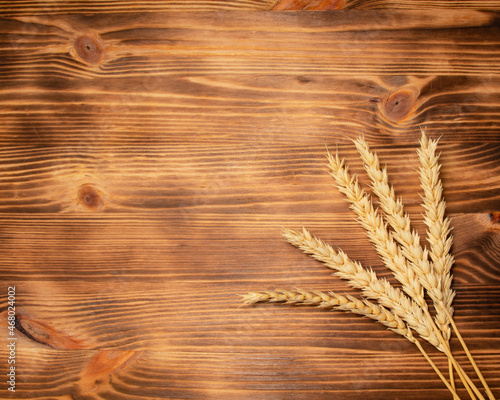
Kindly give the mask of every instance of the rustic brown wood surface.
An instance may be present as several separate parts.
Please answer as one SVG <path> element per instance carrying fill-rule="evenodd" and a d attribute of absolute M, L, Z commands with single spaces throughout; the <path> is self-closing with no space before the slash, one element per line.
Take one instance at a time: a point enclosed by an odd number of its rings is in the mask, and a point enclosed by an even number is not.
<path fill-rule="evenodd" d="M 1 326 L 0 371 L 5 380 L 8 369 L 8 286 L 16 287 L 16 393 L 7 392 L 7 383 L 0 384 L 0 398 L 47 399 L 427 399 L 452 399 L 443 384 L 413 345 L 377 324 L 355 315 L 303 307 L 268 305 L 242 308 L 239 295 L 254 290 L 295 287 L 354 293 L 345 283 L 331 276 L 331 272 L 284 242 L 280 227 L 306 228 L 391 280 L 342 197 L 333 187 L 325 163 L 325 146 L 338 150 L 366 183 L 351 140 L 363 133 L 389 169 L 390 177 L 420 232 L 424 233 L 421 215 L 416 149 L 421 125 L 440 141 L 444 193 L 454 229 L 454 277 L 456 321 L 497 398 L 500 394 L 500 37 L 499 1 L 439 2 L 405 2 L 412 11 L 396 10 L 278 13 L 257 10 L 399 7 L 396 1 L 295 2 L 251 1 L 147 2 L 0 2 L 0 232 Z M 459 361 L 467 362 L 455 338 L 451 343 Z M 444 371 L 448 361 L 427 347 Z M 471 8 L 435 12 L 436 6 Z"/>

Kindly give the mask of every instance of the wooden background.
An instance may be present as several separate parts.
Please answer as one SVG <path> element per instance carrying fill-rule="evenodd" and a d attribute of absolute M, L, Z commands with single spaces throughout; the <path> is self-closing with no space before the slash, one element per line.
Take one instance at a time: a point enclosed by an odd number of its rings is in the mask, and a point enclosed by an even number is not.
<path fill-rule="evenodd" d="M 410 342 L 359 316 L 310 308 L 270 305 L 242 307 L 239 295 L 254 290 L 296 287 L 354 293 L 345 283 L 331 276 L 330 271 L 286 243 L 280 235 L 281 227 L 306 228 L 383 275 L 388 276 L 340 194 L 333 187 L 325 165 L 325 146 L 341 151 L 354 171 L 363 172 L 350 140 L 363 133 L 387 166 L 398 195 L 402 195 L 416 226 L 423 234 L 415 150 L 421 126 L 426 126 L 431 137 L 441 137 L 442 177 L 454 234 L 456 321 L 497 397 L 500 393 L 500 19 L 500 1 L 400 1 L 384 0 L 306 1 L 276 0 L 190 1 L 94 1 L 0 1 L 0 223 L 1 315 L 0 398 L 45 399 L 288 399 L 443 399 L 452 398 L 427 363 Z M 16 394 L 7 392 L 7 286 L 16 285 L 18 329 Z M 265 12 L 269 10 L 342 10 L 331 11 Z M 446 369 L 446 359 L 436 354 L 436 364 Z M 454 339 L 457 359 L 466 361 Z"/>

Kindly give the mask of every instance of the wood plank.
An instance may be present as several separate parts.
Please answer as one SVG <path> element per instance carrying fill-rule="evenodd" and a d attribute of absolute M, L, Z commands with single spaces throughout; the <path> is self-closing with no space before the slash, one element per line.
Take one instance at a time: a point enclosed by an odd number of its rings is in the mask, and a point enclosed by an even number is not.
<path fill-rule="evenodd" d="M 499 117 L 500 78 L 496 77 L 437 76 L 421 79 L 415 77 L 379 78 L 336 77 L 312 75 L 298 71 L 296 76 L 247 74 L 218 77 L 198 76 L 194 73 L 176 77 L 159 76 L 122 79 L 96 78 L 86 81 L 65 77 L 21 80 L 13 68 L 6 76 L 0 96 L 0 104 L 4 112 L 1 142 L 4 146 L 21 146 L 27 143 L 36 146 L 72 146 L 74 151 L 104 145 L 152 145 L 194 143 L 236 144 L 255 147 L 289 144 L 328 144 L 333 141 L 344 142 L 345 137 L 354 138 L 363 133 L 371 143 L 395 142 L 416 144 L 420 134 L 420 126 L 428 127 L 430 136 L 441 137 L 441 142 L 497 142 L 499 137 L 495 124 Z"/>
<path fill-rule="evenodd" d="M 482 1 L 452 1 L 448 0 L 444 1 L 434 0 L 427 1 L 423 0 L 401 2 L 392 0 L 278 0 L 272 9 L 278 11 L 319 11 L 343 9 L 354 10 L 400 9 L 411 10 L 446 9 L 463 9 L 486 10 L 500 10 L 500 5 L 498 0 Z"/>
<path fill-rule="evenodd" d="M 305 354 L 298 354 L 296 348 L 284 346 L 266 349 L 265 353 L 252 348 L 236 349 L 228 346 L 207 351 L 197 348 L 172 348 L 160 353 L 151 352 L 145 353 L 138 352 L 122 365 L 106 374 L 77 374 L 103 353 L 92 351 L 63 351 L 27 349 L 26 353 L 30 356 L 20 361 L 23 369 L 33 364 L 45 366 L 25 384 L 25 394 L 31 398 L 45 398 L 60 399 L 81 398 L 89 396 L 118 399 L 136 398 L 141 399 L 161 398 L 176 399 L 233 399 L 278 399 L 335 398 L 358 399 L 360 395 L 367 395 L 375 399 L 392 392 L 400 398 L 418 400 L 424 397 L 430 400 L 446 398 L 446 392 L 428 378 L 434 373 L 422 360 L 400 352 L 400 347 L 396 345 L 382 353 L 378 350 L 365 354 L 347 350 L 340 354 L 324 349 L 308 349 Z M 398 392 L 387 389 L 387 384 L 380 372 L 386 365 L 395 365 L 399 373 L 389 377 L 397 383 Z M 337 365 L 342 372 L 337 375 L 330 375 L 331 364 Z M 114 351 L 110 358 L 114 360 L 126 352 Z M 397 393 L 408 389 L 408 396 L 400 397 Z M 480 361 L 490 361 L 494 367 L 495 361 L 483 356 Z M 297 386 L 297 390 L 289 395 L 289 386 Z M 63 369 L 74 373 L 65 375 L 61 373 Z M 207 373 L 206 365 L 212 366 L 211 373 Z M 289 370 L 288 374 L 283 374 L 284 369 Z M 440 367 L 446 366 L 438 361 Z M 423 372 L 415 373 L 416 369 Z"/>
<path fill-rule="evenodd" d="M 302 307 L 267 305 L 242 308 L 239 293 L 281 287 L 355 292 L 328 270 L 283 241 L 280 227 L 306 228 L 392 281 L 340 194 L 332 186 L 325 165 L 325 145 L 340 152 L 367 183 L 351 141 L 362 132 L 387 166 L 398 195 L 402 195 L 416 228 L 423 234 L 415 149 L 422 125 L 441 142 L 445 194 L 454 229 L 454 277 L 456 320 L 495 394 L 499 395 L 500 231 L 497 215 L 500 203 L 498 13 L 471 11 L 349 11 L 317 13 L 265 13 L 261 12 L 169 13 L 170 9 L 199 6 L 203 9 L 270 8 L 274 2 L 251 0 L 244 2 L 100 2 L 44 2 L 0 3 L 0 107 L 3 116 L 0 134 L 0 326 L 7 326 L 7 286 L 17 286 L 18 395 L 31 399 L 312 399 L 448 399 L 446 389 L 412 344 L 371 321 L 352 315 Z M 455 338 L 452 345 L 460 361 L 467 363 Z M 8 360 L 8 348 L 0 345 L 0 360 Z M 358 4 L 359 8 L 384 5 L 383 1 Z M 446 371 L 446 359 L 436 356 L 437 365 Z"/>
<path fill-rule="evenodd" d="M 2 215 L 1 244 L 2 262 L 1 273 L 4 278 L 16 282 L 35 279 L 50 281 L 108 280 L 116 283 L 134 281 L 153 282 L 160 278 L 170 281 L 212 282 L 231 285 L 237 282 L 267 282 L 271 287 L 287 283 L 288 287 L 301 284 L 304 288 L 319 284 L 325 279 L 330 283 L 330 272 L 286 243 L 281 235 L 281 226 L 299 230 L 303 226 L 335 247 L 339 247 L 364 264 L 373 267 L 381 276 L 390 277 L 390 273 L 384 268 L 361 228 L 350 213 L 299 213 L 275 214 L 191 214 L 167 213 L 161 217 L 156 214 L 80 216 L 30 215 Z M 453 249 L 456 259 L 454 270 L 455 283 L 462 285 L 470 284 L 487 285 L 499 283 L 500 256 L 496 250 L 500 241 L 500 231 L 497 223 L 492 223 L 488 214 L 464 214 L 453 216 L 455 243 Z M 418 227 L 424 238 L 426 234 L 420 223 Z M 320 274 L 311 273 L 311 267 Z"/>
<path fill-rule="evenodd" d="M 36 146 L 70 145 L 85 148 L 107 139 L 132 144 L 143 143 L 145 136 L 156 145 L 159 137 L 183 135 L 186 140 L 206 140 L 203 135 L 255 145 L 255 140 L 286 143 L 312 141 L 329 142 L 333 133 L 354 137 L 361 133 L 394 141 L 415 141 L 419 134 L 419 126 L 425 125 L 436 135 L 452 141 L 490 142 L 499 140 L 496 125 L 499 104 L 498 53 L 498 27 L 494 25 L 495 14 L 456 11 L 437 18 L 430 14 L 374 12 L 357 13 L 354 24 L 350 13 L 314 13 L 301 16 L 301 31 L 294 32 L 297 17 L 293 14 L 256 13 L 246 19 L 239 13 L 157 15 L 133 18 L 129 15 L 118 18 L 107 16 L 82 17 L 75 15 L 49 19 L 31 18 L 5 19 L 3 25 L 3 48 L 0 80 L 3 86 L 0 103 L 5 111 L 2 141 L 4 145 L 23 145 L 27 134 Z M 98 53 L 82 57 L 98 56 L 97 65 L 85 64 L 74 48 L 77 43 L 86 43 Z"/>
<path fill-rule="evenodd" d="M 422 10 L 433 9 L 462 9 L 485 10 L 500 10 L 500 5 L 498 0 L 488 0 L 484 1 L 480 0 L 471 0 L 466 2 L 458 0 L 445 0 L 441 1 L 437 0 L 410 0 L 403 2 L 395 0 L 345 0 L 341 8 L 352 9 L 374 10 L 379 9 L 418 9 Z"/>
<path fill-rule="evenodd" d="M 125 13 L 129 12 L 146 13 L 181 11 L 259 10 L 294 11 L 320 11 L 336 9 L 346 9 L 351 10 L 356 9 L 367 10 L 390 9 L 417 10 L 441 9 L 500 10 L 499 0 L 470 0 L 466 2 L 457 0 L 408 0 L 404 2 L 393 0 L 231 0 L 196 0 L 186 1 L 164 0 L 152 0 L 145 2 L 137 2 L 125 0 L 109 1 L 100 1 L 96 0 L 64 2 L 57 0 L 47 0 L 34 2 L 20 0 L 13 5 L 10 1 L 0 1 L 0 13 L 7 16 L 32 15 L 64 14 L 73 12 L 92 13 Z"/>
<path fill-rule="evenodd" d="M 272 9 L 276 11 L 317 11 L 334 10 L 344 8 L 346 1 L 344 0 L 278 0 L 274 5 Z"/>
<path fill-rule="evenodd" d="M 328 348 L 332 352 L 350 349 L 361 353 L 391 348 L 391 341 L 409 350 L 417 358 L 422 357 L 413 345 L 373 321 L 342 312 L 306 307 L 283 306 L 272 304 L 242 308 L 240 296 L 251 291 L 302 288 L 313 290 L 358 293 L 328 273 L 321 265 L 310 265 L 298 272 L 282 263 L 280 272 L 273 263 L 267 272 L 251 263 L 247 268 L 251 277 L 236 283 L 204 277 L 164 279 L 159 282 L 115 279 L 112 286 L 107 279 L 96 280 L 81 278 L 77 281 L 50 281 L 36 280 L 16 281 L 19 348 L 53 348 L 58 350 L 101 349 L 113 349 L 161 352 L 170 347 L 257 347 L 290 346 L 300 348 Z M 456 322 L 474 354 L 495 357 L 492 351 L 500 346 L 498 335 L 499 303 L 498 283 L 492 282 L 488 285 L 478 283 L 464 284 L 458 281 L 456 285 Z M 460 344 L 454 338 L 453 347 L 460 356 Z M 6 327 L 6 313 L 2 312 L 2 322 Z M 477 322 L 482 319 L 488 319 L 482 323 L 479 331 Z M 440 354 L 427 345 L 432 355 Z M 312 279 L 304 278 L 307 271 Z"/>
<path fill-rule="evenodd" d="M 141 146 L 138 153 L 136 145 L 117 146 L 106 139 L 75 146 L 68 145 L 49 148 L 13 148 L 0 151 L 0 212 L 42 212 L 81 213 L 96 211 L 114 213 L 145 211 L 163 213 L 168 210 L 176 210 L 181 215 L 193 213 L 247 214 L 251 212 L 301 213 L 304 207 L 310 213 L 338 212 L 346 210 L 345 198 L 330 186 L 333 182 L 325 165 L 325 144 L 345 157 L 354 172 L 358 173 L 363 183 L 367 184 L 359 157 L 351 144 L 339 144 L 333 141 L 322 143 L 299 145 L 279 145 L 257 135 L 246 142 L 222 145 L 210 143 L 209 134 L 204 144 L 191 143 L 192 138 L 183 143 L 172 143 L 177 135 L 159 137 L 155 146 Z M 500 203 L 500 145 L 491 143 L 469 144 L 451 144 L 439 146 L 442 153 L 444 191 L 450 212 L 494 212 Z M 411 211 L 420 210 L 420 184 L 417 169 L 419 165 L 416 152 L 418 143 L 410 145 L 394 145 L 387 149 L 382 145 L 372 147 L 387 165 L 391 180 Z M 58 139 L 44 138 L 45 143 Z M 114 142 L 119 139 L 108 135 Z"/>
<path fill-rule="evenodd" d="M 150 0 L 146 2 L 140 2 L 127 0 L 109 1 L 101 1 L 97 0 L 62 2 L 58 0 L 30 1 L 25 1 L 21 0 L 14 4 L 9 1 L 0 1 L 0 14 L 9 16 L 30 15 L 43 15 L 66 14 L 75 12 L 84 14 L 107 13 L 128 13 L 132 12 L 140 14 L 145 13 L 151 13 L 181 11 L 187 12 L 192 11 L 250 10 L 269 10 L 277 0 L 193 0 L 187 1 L 165 0 Z"/>
<path fill-rule="evenodd" d="M 118 18 L 113 14 L 86 16 L 79 14 L 39 17 L 5 17 L 2 22 L 3 50 L 9 50 L 1 72 L 10 72 L 15 65 L 17 78 L 31 78 L 38 73 L 86 78 L 101 76 L 144 77 L 145 73 L 208 73 L 215 75 L 231 73 L 258 73 L 262 75 L 281 73 L 297 75 L 298 67 L 310 73 L 337 75 L 407 75 L 416 74 L 425 76 L 442 74 L 465 75 L 498 73 L 497 57 L 494 53 L 498 48 L 498 30 L 495 13 L 451 10 L 442 15 L 434 12 L 363 11 L 304 13 L 297 24 L 297 13 L 236 12 L 155 14 L 151 15 L 124 14 Z M 101 51 L 103 58 L 94 66 L 82 48 L 79 57 L 76 53 L 75 40 L 87 35 L 93 43 L 92 51 Z M 21 57 L 24 63 L 15 63 Z M 35 71 L 32 64 L 37 62 Z"/>
<path fill-rule="evenodd" d="M 423 380 L 430 399 L 446 396 L 426 362 L 410 343 L 372 322 L 356 316 L 316 309 L 288 306 L 277 307 L 272 305 L 241 309 L 235 305 L 233 289 L 247 291 L 250 285 L 206 286 L 200 292 L 200 286 L 192 283 L 149 284 L 146 291 L 143 284 L 128 283 L 122 287 L 115 284 L 112 289 L 105 282 L 53 283 L 48 286 L 30 280 L 18 286 L 23 315 L 28 319 L 38 316 L 61 335 L 84 344 L 87 350 L 53 349 L 19 335 L 18 346 L 24 356 L 20 359 L 19 368 L 23 377 L 22 394 L 29 397 L 92 393 L 97 389 L 113 396 L 124 394 L 133 398 L 164 396 L 168 398 L 210 398 L 240 395 L 244 398 L 278 396 L 278 391 L 297 397 L 317 395 L 318 399 L 334 396 L 348 396 L 353 399 L 368 395 L 381 399 L 389 388 L 403 398 L 420 399 Z M 499 362 L 490 350 L 498 347 L 498 315 L 490 310 L 498 308 L 499 289 L 469 287 L 460 290 L 456 302 L 458 323 L 486 377 L 492 385 L 497 385 Z M 489 314 L 489 323 L 483 324 L 479 336 L 477 331 L 478 315 Z M 435 361 L 444 369 L 447 361 L 438 355 Z M 457 359 L 464 364 L 464 356 L 458 352 Z M 107 360 L 99 369 L 95 364 L 101 365 L 103 357 Z"/>

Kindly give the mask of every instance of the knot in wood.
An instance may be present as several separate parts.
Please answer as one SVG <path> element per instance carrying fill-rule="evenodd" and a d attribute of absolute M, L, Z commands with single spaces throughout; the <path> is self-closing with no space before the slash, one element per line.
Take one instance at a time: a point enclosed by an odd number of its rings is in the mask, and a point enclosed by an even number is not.
<path fill-rule="evenodd" d="M 75 48 L 78 55 L 83 61 L 89 64 L 95 65 L 100 63 L 102 59 L 104 51 L 97 39 L 87 35 L 82 35 L 75 40 Z"/>
<path fill-rule="evenodd" d="M 104 201 L 102 192 L 96 188 L 88 184 L 84 184 L 86 185 L 81 186 L 78 192 L 79 203 L 83 205 L 87 209 L 91 211 L 96 211 L 100 209 L 104 205 Z"/>
<path fill-rule="evenodd" d="M 382 107 L 384 115 L 390 120 L 394 122 L 399 122 L 407 118 L 412 111 L 416 101 L 415 95 L 412 91 L 405 89 L 401 89 L 388 96 L 385 100 Z"/>
<path fill-rule="evenodd" d="M 55 349 L 80 349 L 85 347 L 85 344 L 80 340 L 68 336 L 52 327 L 48 324 L 42 321 L 33 319 L 25 315 L 20 314 L 16 316 L 16 327 L 19 332 L 28 338 L 34 341 L 51 347 Z"/>

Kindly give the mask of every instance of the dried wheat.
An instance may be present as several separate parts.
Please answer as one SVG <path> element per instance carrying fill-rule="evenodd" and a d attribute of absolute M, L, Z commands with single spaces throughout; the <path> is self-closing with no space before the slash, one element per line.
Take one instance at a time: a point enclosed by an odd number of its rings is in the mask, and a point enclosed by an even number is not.
<path fill-rule="evenodd" d="M 355 142 L 356 147 L 364 163 L 364 166 L 371 181 L 374 193 L 379 197 L 382 210 L 385 212 L 387 220 L 393 229 L 394 238 L 402 245 L 402 253 L 409 261 L 410 266 L 418 277 L 420 281 L 433 301 L 437 313 L 436 318 L 436 324 L 442 330 L 445 340 L 448 341 L 450 337 L 450 333 L 449 322 L 443 308 L 444 301 L 446 297 L 443 292 L 442 279 L 441 275 L 434 271 L 428 259 L 429 255 L 427 249 L 421 247 L 419 235 L 415 230 L 411 229 L 409 216 L 404 211 L 403 204 L 400 198 L 396 198 L 393 188 L 389 185 L 388 181 L 387 170 L 381 168 L 377 154 L 371 151 L 368 144 L 361 136 Z M 453 295 L 450 300 L 450 306 L 453 299 Z"/>
<path fill-rule="evenodd" d="M 374 271 L 368 268 L 363 268 L 359 263 L 352 260 L 341 250 L 336 251 L 328 244 L 310 234 L 304 227 L 302 233 L 289 229 L 284 229 L 283 234 L 287 241 L 300 249 L 317 260 L 322 262 L 329 268 L 335 270 L 335 275 L 348 281 L 351 286 L 362 290 L 366 297 L 378 300 L 381 305 L 391 310 L 402 319 L 424 339 L 428 341 L 438 349 L 444 351 L 439 338 L 429 324 L 429 321 L 422 308 L 397 288 L 393 287 L 387 280 L 378 278 Z"/>
<path fill-rule="evenodd" d="M 425 210 L 424 221 L 427 227 L 427 239 L 430 246 L 430 254 L 434 271 L 439 275 L 440 290 L 436 290 L 443 300 L 436 307 L 438 312 L 437 316 L 440 324 L 451 323 L 458 338 L 481 381 L 490 399 L 495 399 L 484 378 L 461 336 L 452 318 L 454 311 L 452 305 L 455 293 L 451 288 L 452 277 L 451 269 L 454 259 L 450 252 L 452 242 L 450 220 L 444 217 L 446 205 L 442 195 L 443 189 L 440 177 L 439 155 L 436 155 L 438 140 L 427 139 L 423 128 L 418 153 L 421 164 L 420 173 L 421 186 L 424 191 L 423 204 Z M 469 383 L 479 397 L 482 397 L 473 384 Z M 430 296 L 435 294 L 429 291 Z M 451 332 L 447 332 L 448 338 Z"/>
<path fill-rule="evenodd" d="M 421 186 L 424 191 L 423 204 L 425 211 L 424 222 L 427 227 L 427 239 L 430 246 L 430 253 L 433 271 L 437 274 L 435 286 L 427 290 L 429 294 L 436 302 L 437 316 L 440 326 L 448 326 L 449 322 L 446 312 L 452 316 L 454 311 L 452 305 L 456 293 L 451 289 L 452 277 L 450 271 L 454 260 L 450 252 L 452 242 L 450 220 L 444 217 L 445 207 L 445 202 L 442 197 L 442 184 L 439 175 L 440 171 L 439 158 L 436 152 L 438 140 L 429 140 L 426 136 L 423 129 L 420 141 L 421 148 L 417 151 L 421 162 L 420 173 Z M 449 329 L 446 333 L 448 339 L 450 334 Z"/>
<path fill-rule="evenodd" d="M 278 302 L 329 307 L 364 315 L 376 320 L 410 340 L 416 345 L 457 400 L 457 394 L 440 372 L 419 343 L 412 335 L 411 329 L 446 354 L 450 363 L 456 370 L 471 398 L 485 399 L 481 393 L 454 358 L 449 348 L 450 322 L 490 398 L 494 398 L 457 329 L 452 317 L 452 302 L 455 294 L 451 289 L 452 277 L 450 273 L 453 258 L 449 253 L 452 241 L 450 234 L 450 221 L 444 217 L 445 203 L 442 197 L 442 186 L 439 176 L 440 168 L 436 154 L 437 141 L 428 140 L 422 129 L 421 149 L 417 152 L 421 163 L 420 174 L 421 185 L 424 190 L 425 221 L 430 249 L 422 248 L 418 234 L 411 229 L 409 216 L 404 213 L 402 200 L 395 196 L 394 189 L 388 185 L 387 170 L 381 168 L 377 155 L 371 152 L 365 141 L 361 138 L 355 143 L 363 160 L 375 194 L 379 197 L 381 206 L 393 230 L 389 232 L 382 216 L 374 208 L 370 198 L 359 186 L 356 176 L 351 176 L 343 160 L 328 154 L 329 167 L 340 191 L 344 193 L 382 259 L 402 285 L 403 291 L 393 286 L 385 279 L 379 279 L 373 270 L 353 261 L 341 250 L 334 251 L 328 244 L 313 236 L 304 228 L 302 233 L 285 228 L 282 233 L 289 242 L 335 271 L 335 275 L 347 280 L 351 286 L 361 289 L 365 297 L 377 300 L 378 305 L 367 300 L 331 293 L 281 290 L 250 293 L 243 297 L 246 304 L 252 304 L 259 301 Z M 436 324 L 431 316 L 424 298 L 424 288 L 433 301 L 436 311 Z"/>
<path fill-rule="evenodd" d="M 319 291 L 308 291 L 297 289 L 294 291 L 279 289 L 271 291 L 257 292 L 252 292 L 246 295 L 242 296 L 245 304 L 250 305 L 259 302 L 282 302 L 287 304 L 308 305 L 312 305 L 324 308 L 331 308 L 346 311 L 365 316 L 379 322 L 391 330 L 405 337 L 414 344 L 415 339 L 407 326 L 402 319 L 385 308 L 365 299 L 362 300 L 350 295 L 343 296 L 333 292 L 326 293 Z"/>

